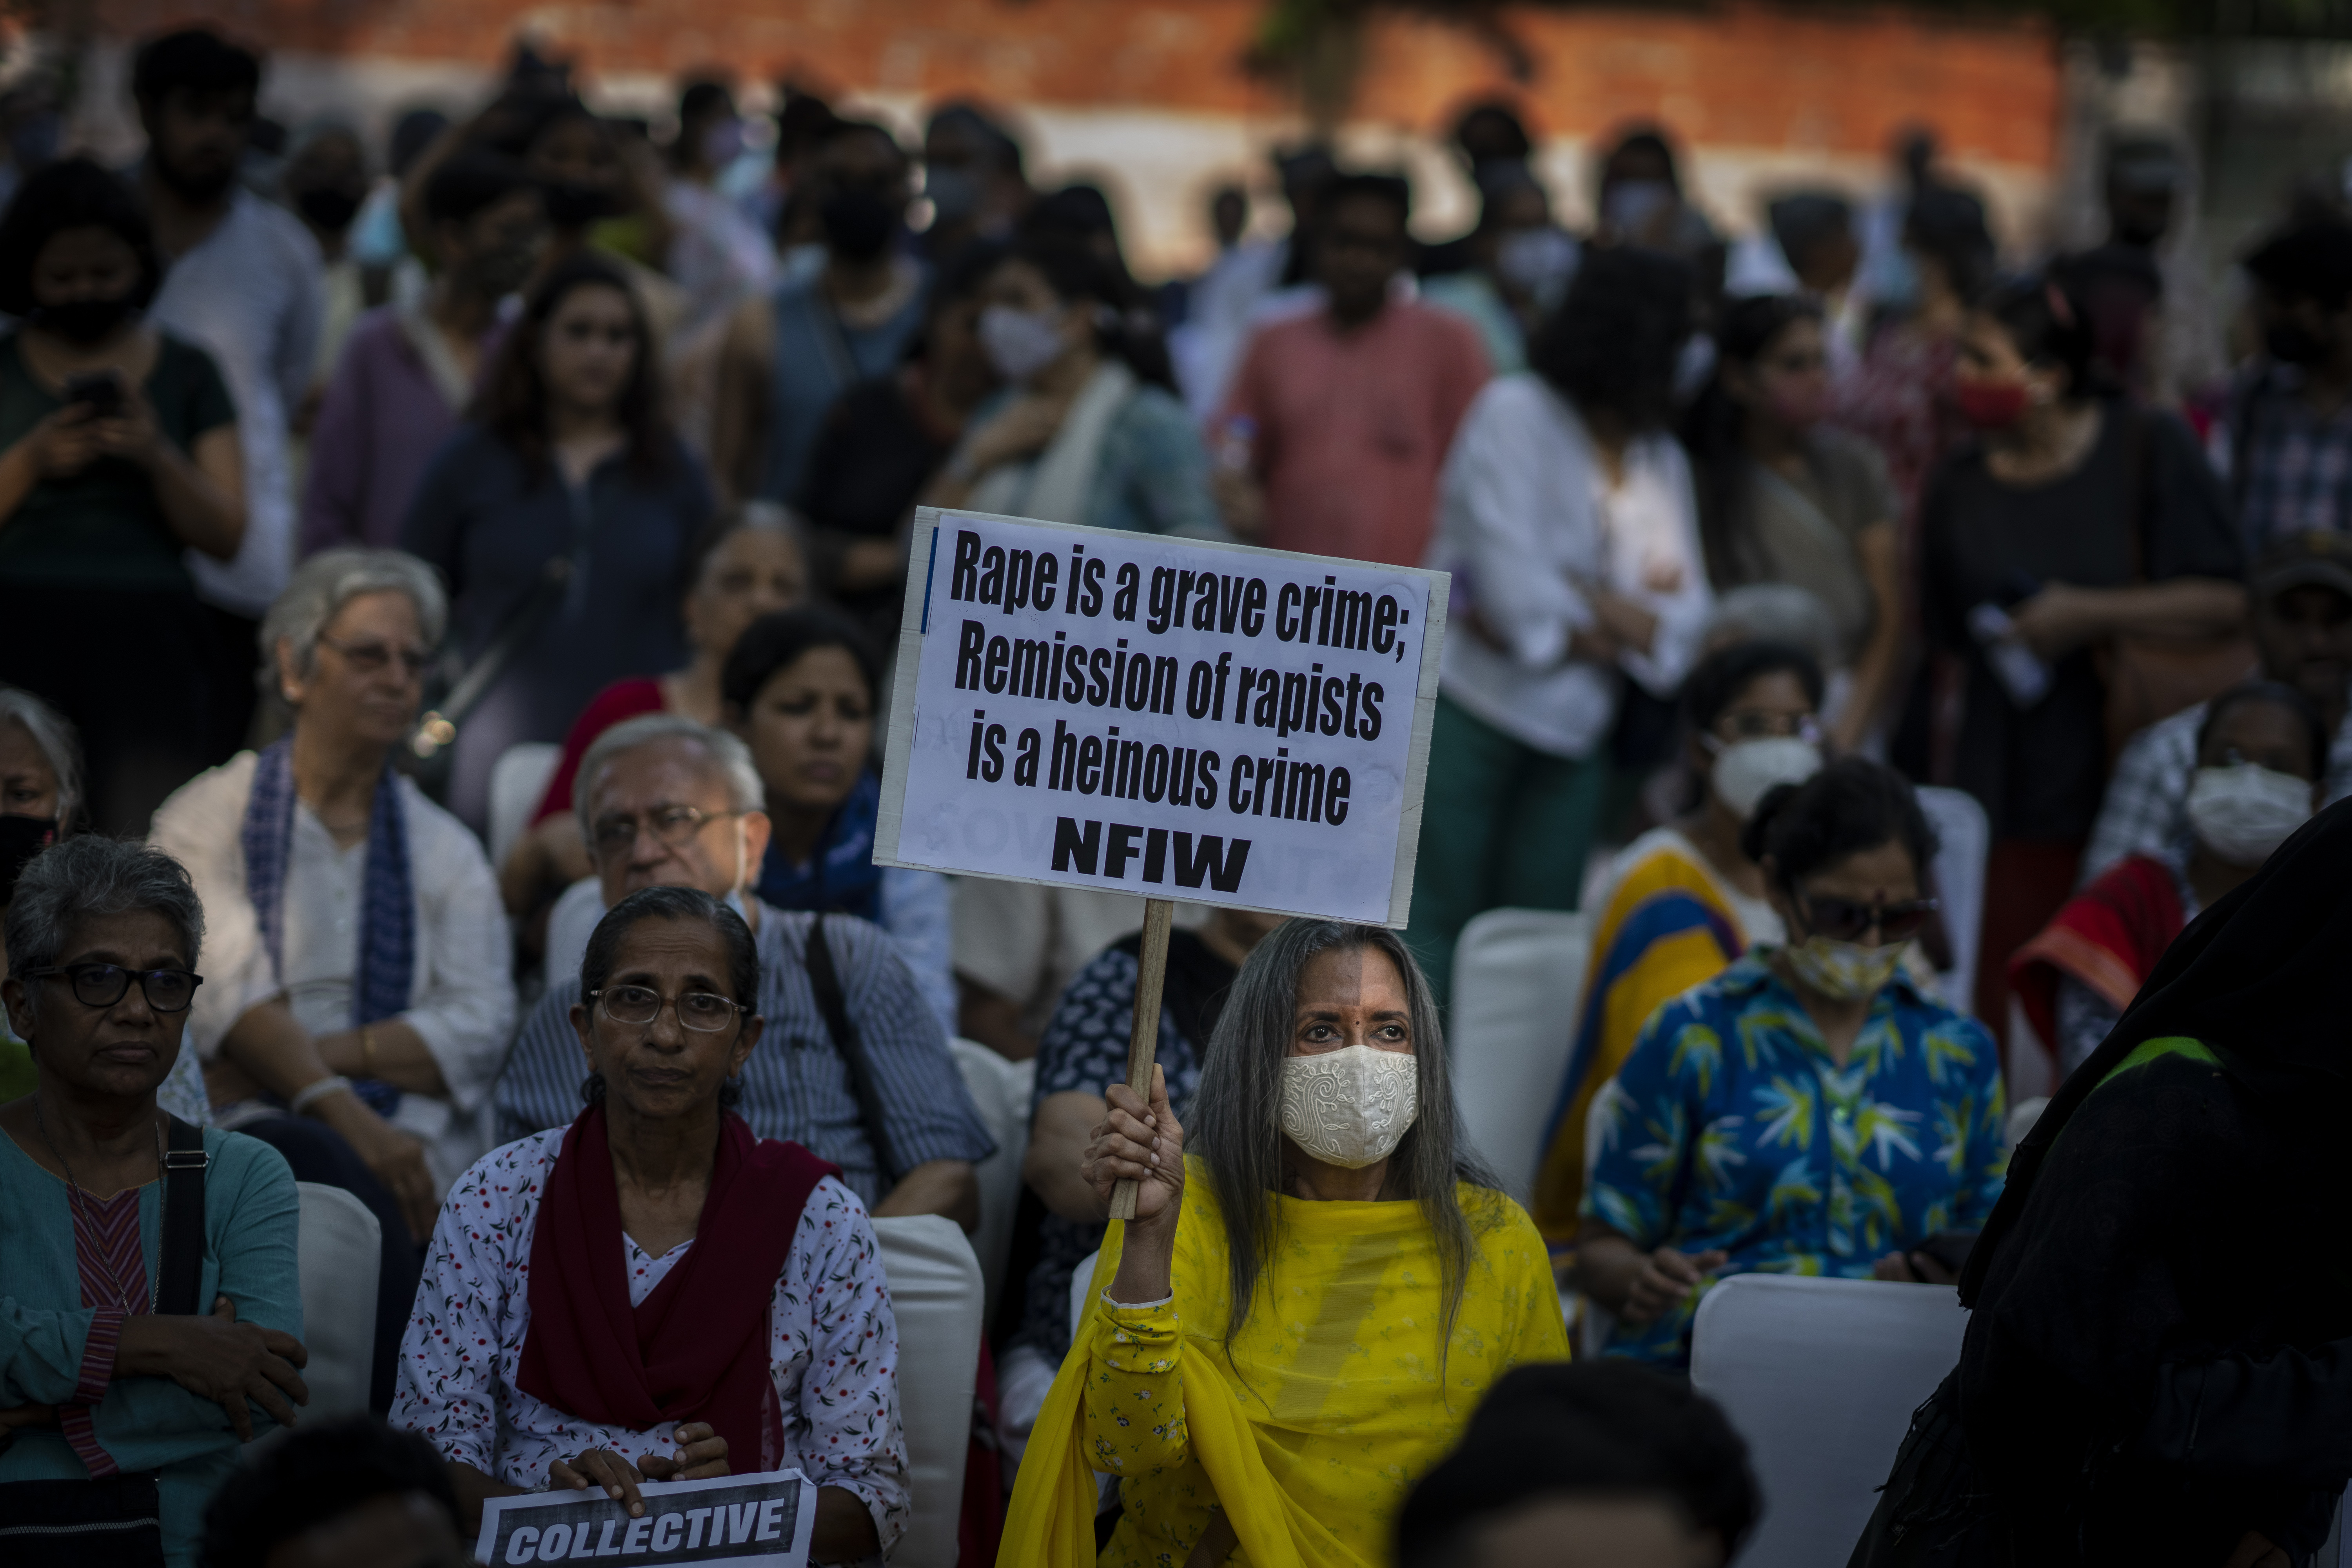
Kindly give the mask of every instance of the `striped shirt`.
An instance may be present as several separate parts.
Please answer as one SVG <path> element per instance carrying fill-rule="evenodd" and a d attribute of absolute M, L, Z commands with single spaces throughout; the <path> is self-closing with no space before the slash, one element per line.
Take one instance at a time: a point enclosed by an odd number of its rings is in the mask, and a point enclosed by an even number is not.
<path fill-rule="evenodd" d="M 73 1402 L 58 1407 L 59 1426 L 68 1442 L 93 1479 L 119 1475 L 119 1467 L 96 1439 L 94 1415 L 110 1383 L 114 1355 L 126 1318 L 151 1310 L 148 1278 L 141 1246 L 141 1188 L 131 1187 L 102 1202 L 78 1189 L 69 1192 L 81 1302 L 94 1312 Z"/>
<path fill-rule="evenodd" d="M 761 905 L 755 941 L 761 966 L 758 1005 L 767 1026 L 743 1069 L 740 1111 L 758 1137 L 793 1141 L 843 1169 L 843 1180 L 870 1209 L 912 1167 L 934 1160 L 982 1161 L 994 1150 L 947 1045 L 947 1038 L 887 934 L 867 921 L 838 915 L 827 919 L 828 934 L 850 1021 L 856 1027 L 881 1113 L 890 1160 L 887 1171 L 864 1121 L 846 1066 L 820 1012 L 803 958 L 814 915 Z M 568 1016 L 580 987 L 572 974 L 551 985 L 523 1023 L 496 1091 L 500 1141 L 509 1142 L 572 1121 L 583 1106 L 583 1058 Z"/>

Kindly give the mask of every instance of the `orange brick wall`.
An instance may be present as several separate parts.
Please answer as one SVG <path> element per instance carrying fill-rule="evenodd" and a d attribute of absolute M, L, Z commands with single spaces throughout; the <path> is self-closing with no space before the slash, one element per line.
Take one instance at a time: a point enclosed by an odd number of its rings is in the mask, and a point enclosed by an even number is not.
<path fill-rule="evenodd" d="M 750 80 L 795 72 L 836 89 L 926 99 L 963 92 L 1017 105 L 1139 108 L 1256 120 L 1280 117 L 1289 107 L 1279 92 L 1239 68 L 1260 10 L 1258 0 L 592 0 L 538 5 L 524 0 L 98 0 L 101 33 L 122 39 L 197 15 L 275 49 L 370 59 L 492 64 L 525 26 L 594 73 L 667 77 L 719 62 Z M 1660 117 L 1691 143 L 1876 157 L 1897 125 L 1918 119 L 1938 125 L 1953 151 L 1969 160 L 2046 172 L 2057 161 L 2061 81 L 2055 40 L 2040 26 L 1926 20 L 1896 11 L 1811 11 L 1735 2 L 1707 12 L 1504 7 L 1502 20 L 1533 57 L 1535 78 L 1520 91 L 1544 134 L 1583 138 L 1627 118 Z M 1494 52 L 1468 33 L 1419 18 L 1388 17 L 1373 29 L 1357 111 L 1364 121 L 1427 130 L 1466 96 L 1507 84 Z"/>

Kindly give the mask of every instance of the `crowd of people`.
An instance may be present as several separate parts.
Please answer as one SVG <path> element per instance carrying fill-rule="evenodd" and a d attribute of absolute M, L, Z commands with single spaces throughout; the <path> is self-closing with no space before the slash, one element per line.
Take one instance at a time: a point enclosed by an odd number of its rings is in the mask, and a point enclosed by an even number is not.
<path fill-rule="evenodd" d="M 2118 135 L 2105 153 L 2106 241 L 2006 272 L 1981 200 L 1916 136 L 1882 206 L 1799 188 L 1734 243 L 1700 209 L 1661 130 L 1628 130 L 1596 160 L 1593 228 L 1570 234 L 1509 104 L 1475 104 L 1450 132 L 1479 213 L 1457 237 L 1419 235 L 1409 181 L 1302 144 L 1276 161 L 1286 229 L 1216 192 L 1217 259 L 1196 279 L 1144 287 L 1097 185 L 1037 186 L 1009 122 L 973 103 L 940 105 L 917 145 L 797 90 L 755 127 L 719 79 L 687 83 L 665 134 L 601 113 L 531 52 L 470 116 L 406 115 L 381 153 L 346 123 L 269 127 L 259 57 L 203 27 L 147 40 L 130 73 L 144 150 L 127 169 L 69 154 L 19 172 L 0 233 L 0 806 L 1 1544 L 22 1563 L 462 1563 L 488 1499 L 593 1488 L 642 1518 L 646 1483 L 800 1468 L 817 1487 L 813 1562 L 880 1561 L 921 1506 L 960 1511 L 964 1563 L 1726 1565 L 1759 1516 L 1742 1442 L 1687 1379 L 1697 1305 L 1726 1277 L 1758 1271 L 1958 1287 L 1975 1312 L 1960 1365 L 1912 1426 L 1857 1563 L 2306 1562 L 2352 1469 L 2343 1281 L 2300 1257 L 2341 1183 L 2323 1131 L 2344 1079 L 2326 1016 L 2352 747 L 2352 212 L 2308 203 L 2206 289 L 2170 244 L 2188 164 L 2162 137 Z M 927 504 L 1447 571 L 1452 579 L 1407 929 L 1185 906 L 1152 980 L 1132 898 L 875 865 L 882 732 L 914 509 Z M 915 1497 L 877 1219 L 935 1215 L 976 1233 L 993 1139 L 956 1052 L 1026 1064 L 1032 1099 L 1002 1308 L 984 1337 L 963 1496 Z M 1446 1029 L 1465 929 L 1501 907 L 1582 911 L 1591 956 L 1549 1026 L 1555 1103 L 1535 1169 L 1497 1171 L 1465 1133 Z M 297 1182 L 351 1193 L 381 1233 L 366 1417 L 306 1424 Z M 1948 899 L 1927 788 L 1965 795 L 1988 828 L 1981 910 Z M 1150 1089 L 1126 1082 L 1138 998 L 1162 1008 Z"/>

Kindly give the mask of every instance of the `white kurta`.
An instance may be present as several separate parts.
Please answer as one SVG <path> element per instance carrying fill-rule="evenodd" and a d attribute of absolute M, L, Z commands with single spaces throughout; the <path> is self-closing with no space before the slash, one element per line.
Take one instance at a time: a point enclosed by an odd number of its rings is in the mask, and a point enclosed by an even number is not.
<path fill-rule="evenodd" d="M 249 1008 L 282 994 L 302 1027 L 319 1036 L 351 1027 L 364 886 L 366 843 L 341 848 L 308 806 L 296 803 L 286 879 L 283 969 L 271 963 L 247 890 L 242 834 L 257 758 L 247 752 L 184 785 L 157 811 L 150 842 L 186 865 L 205 909 L 205 929 L 199 968 L 205 977 L 191 1010 L 186 1039 L 205 1062 L 216 1058 L 226 1033 Z M 429 1049 L 449 1090 L 446 1098 L 404 1093 L 393 1123 L 422 1139 L 437 1191 L 444 1193 L 490 1145 L 488 1103 L 516 1016 L 509 930 L 493 872 L 477 838 L 404 777 L 399 781 L 415 910 L 415 960 L 407 1010 L 400 1016 Z"/>
<path fill-rule="evenodd" d="M 1440 685 L 1444 695 L 1487 723 L 1538 751 L 1571 759 L 1588 755 L 1607 736 L 1625 676 L 1661 698 L 1674 695 L 1696 657 L 1713 603 L 1697 533 L 1695 499 L 1687 460 L 1670 434 L 1645 435 L 1627 446 L 1620 480 L 1612 486 L 1581 420 L 1570 405 L 1537 374 L 1525 373 L 1488 382 L 1465 416 L 1442 476 L 1438 526 L 1428 564 L 1454 574 Z M 1612 667 L 1567 657 L 1572 634 L 1597 623 L 1582 585 L 1601 586 L 1658 617 L 1650 650 L 1622 654 Z M 1465 624 L 1473 608 L 1503 647 L 1493 647 Z"/>

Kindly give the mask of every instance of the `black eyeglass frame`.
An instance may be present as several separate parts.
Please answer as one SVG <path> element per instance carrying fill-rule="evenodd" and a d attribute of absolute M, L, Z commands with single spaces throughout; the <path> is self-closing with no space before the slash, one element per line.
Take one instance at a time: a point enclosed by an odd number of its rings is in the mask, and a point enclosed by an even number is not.
<path fill-rule="evenodd" d="M 92 962 L 68 965 L 48 965 L 23 971 L 21 976 L 27 979 L 65 978 L 79 1003 L 95 1009 L 110 1008 L 120 1004 L 128 992 L 131 978 L 137 976 L 145 1004 L 157 1014 L 174 1015 L 188 1010 L 196 990 L 204 982 L 204 976 L 190 970 L 165 968 L 137 971 L 117 964 Z M 188 997 L 175 1007 L 158 1003 L 149 986 L 157 976 L 174 976 L 188 982 Z M 110 995 L 96 999 L 85 992 L 84 976 L 110 971 L 121 979 Z"/>

